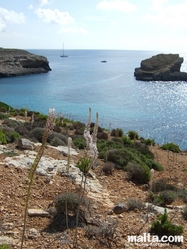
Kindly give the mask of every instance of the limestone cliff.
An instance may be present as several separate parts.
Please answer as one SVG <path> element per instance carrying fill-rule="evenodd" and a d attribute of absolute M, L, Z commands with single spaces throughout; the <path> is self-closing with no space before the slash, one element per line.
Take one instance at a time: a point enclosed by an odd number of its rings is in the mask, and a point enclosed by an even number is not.
<path fill-rule="evenodd" d="M 4 77 L 17 76 L 23 75 L 34 74 L 45 73 L 51 70 L 50 66 L 49 68 L 49 63 L 46 57 L 42 56 L 40 56 L 30 53 L 27 51 L 19 49 L 10 49 L 0 48 L 0 77 Z"/>

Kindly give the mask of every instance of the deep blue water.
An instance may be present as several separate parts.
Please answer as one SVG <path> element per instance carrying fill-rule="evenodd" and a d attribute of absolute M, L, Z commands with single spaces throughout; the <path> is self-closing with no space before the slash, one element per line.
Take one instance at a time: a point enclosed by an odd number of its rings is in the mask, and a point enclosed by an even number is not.
<path fill-rule="evenodd" d="M 153 139 L 160 144 L 168 142 L 176 142 L 183 150 L 187 150 L 187 82 L 152 82 L 136 81 L 134 77 L 134 69 L 140 65 L 141 60 L 148 58 L 160 52 L 153 51 L 87 50 L 69 50 L 65 51 L 69 56 L 65 58 L 60 57 L 61 50 L 28 50 L 31 52 L 47 57 L 52 71 L 45 74 L 5 78 L 0 78 L 0 100 L 16 108 L 26 107 L 30 110 L 36 110 L 41 112 L 47 114 L 49 108 L 55 108 L 57 112 L 71 119 L 86 122 L 89 108 L 91 106 L 93 114 L 92 121 L 95 121 L 95 114 L 98 110 L 99 116 L 99 125 L 106 128 L 121 128 L 126 132 L 130 130 L 136 130 L 140 136 Z M 179 55 L 185 58 L 181 71 L 187 71 L 187 53 Z M 100 60 L 107 60 L 107 63 L 101 63 Z"/>

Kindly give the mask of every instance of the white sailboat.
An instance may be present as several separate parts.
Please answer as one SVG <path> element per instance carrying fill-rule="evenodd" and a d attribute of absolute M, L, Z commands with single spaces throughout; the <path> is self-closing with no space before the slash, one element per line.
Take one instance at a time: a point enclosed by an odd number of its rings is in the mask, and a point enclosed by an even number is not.
<path fill-rule="evenodd" d="M 64 52 L 64 42 L 63 45 L 63 54 L 59 56 L 62 57 L 68 57 L 68 55 L 65 55 Z"/>

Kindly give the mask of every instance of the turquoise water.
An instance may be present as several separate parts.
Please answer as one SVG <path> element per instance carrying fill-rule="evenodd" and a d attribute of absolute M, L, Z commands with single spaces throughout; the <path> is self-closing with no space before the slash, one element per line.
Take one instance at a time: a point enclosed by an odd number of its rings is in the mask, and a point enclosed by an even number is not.
<path fill-rule="evenodd" d="M 141 60 L 148 58 L 159 53 L 152 51 L 134 51 L 80 50 L 68 50 L 64 52 L 70 56 L 64 58 L 60 57 L 61 50 L 28 50 L 31 52 L 47 57 L 52 70 L 46 74 L 33 75 L 8 78 L 0 78 L 0 100 L 7 103 L 15 108 L 27 107 L 30 110 L 37 110 L 43 113 L 47 113 L 49 108 L 55 108 L 57 112 L 71 119 L 86 122 L 89 108 L 91 106 L 93 113 L 93 122 L 95 119 L 95 112 L 98 110 L 100 126 L 107 128 L 121 128 L 126 132 L 129 130 L 136 130 L 140 136 L 147 138 L 154 138 L 156 142 L 162 144 L 168 142 L 174 142 L 180 145 L 183 150 L 187 150 L 187 82 L 152 82 L 136 81 L 134 77 L 134 69 L 140 65 Z M 187 71 L 187 54 L 180 54 L 185 59 L 181 71 Z M 101 60 L 107 60 L 107 63 L 101 63 Z"/>

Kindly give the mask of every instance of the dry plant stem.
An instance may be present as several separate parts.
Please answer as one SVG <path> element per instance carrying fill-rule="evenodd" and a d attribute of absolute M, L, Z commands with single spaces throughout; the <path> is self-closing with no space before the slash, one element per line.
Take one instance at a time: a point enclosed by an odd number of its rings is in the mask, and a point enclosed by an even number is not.
<path fill-rule="evenodd" d="M 52 131 L 54 127 L 55 113 L 55 109 L 49 109 L 49 114 L 44 132 L 42 139 L 42 143 L 39 150 L 31 167 L 30 170 L 28 177 L 28 188 L 26 194 L 25 206 L 24 217 L 23 234 L 22 232 L 21 244 L 20 248 L 22 249 L 23 248 L 24 236 L 25 236 L 26 224 L 27 215 L 28 207 L 32 185 L 34 180 L 34 176 L 38 165 L 43 154 L 46 144 L 47 139 L 50 132 L 51 131 Z"/>
<path fill-rule="evenodd" d="M 78 209 L 76 215 L 76 226 L 73 245 L 75 248 L 77 245 L 77 241 L 78 223 L 80 209 L 86 188 L 86 182 L 88 174 L 89 171 L 91 167 L 94 168 L 98 155 L 97 145 L 96 144 L 97 140 L 98 124 L 98 113 L 96 113 L 96 120 L 94 128 L 92 135 L 90 135 L 90 131 L 91 115 L 91 108 L 89 108 L 89 115 L 87 124 L 85 128 L 84 135 L 85 140 L 86 138 L 86 142 L 87 146 L 85 152 L 85 157 L 86 157 L 90 156 L 91 160 L 88 171 L 87 171 L 85 175 L 82 172 L 81 186 L 81 190 L 83 185 L 83 190 L 81 195 L 80 198 Z"/>
<path fill-rule="evenodd" d="M 69 174 L 70 160 L 71 154 L 70 156 L 71 146 L 72 140 L 69 136 L 68 141 L 68 157 L 67 162 L 66 173 L 68 177 Z M 66 220 L 66 226 L 67 230 L 69 228 L 68 221 L 68 212 L 67 201 L 67 197 L 66 195 L 65 203 Z M 66 180 L 66 193 L 67 195 L 68 189 L 68 180 Z"/>
<path fill-rule="evenodd" d="M 25 205 L 24 218 L 23 232 L 22 234 L 21 247 L 20 247 L 21 249 L 23 248 L 23 244 L 24 238 L 26 227 L 26 223 L 28 207 L 30 196 L 30 194 L 32 186 L 34 179 L 34 175 L 36 171 L 37 167 L 42 156 L 45 148 L 46 142 L 48 135 L 49 131 L 47 130 L 45 130 L 42 141 L 42 144 L 40 148 L 32 165 L 29 174 L 28 178 L 29 184 L 28 182 L 28 187 L 26 195 Z"/>

